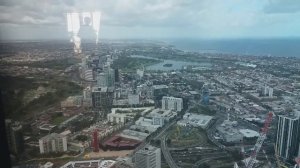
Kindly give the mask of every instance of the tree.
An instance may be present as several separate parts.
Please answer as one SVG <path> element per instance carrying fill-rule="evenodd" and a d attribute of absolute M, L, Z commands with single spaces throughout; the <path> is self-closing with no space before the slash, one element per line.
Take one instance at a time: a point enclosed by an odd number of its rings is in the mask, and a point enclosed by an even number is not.
<path fill-rule="evenodd" d="M 76 135 L 76 140 L 80 141 L 84 142 L 82 141 L 87 141 L 88 137 L 85 135 L 78 135 L 77 137 Z"/>
<path fill-rule="evenodd" d="M 167 142 L 168 145 L 172 144 L 171 143 L 171 139 L 168 138 L 166 142 Z"/>

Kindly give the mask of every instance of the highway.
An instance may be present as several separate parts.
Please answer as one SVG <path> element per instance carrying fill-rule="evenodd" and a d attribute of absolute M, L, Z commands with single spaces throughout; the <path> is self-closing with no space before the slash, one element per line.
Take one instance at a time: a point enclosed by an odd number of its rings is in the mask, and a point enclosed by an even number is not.
<path fill-rule="evenodd" d="M 165 159 L 170 168 L 179 168 L 176 164 L 171 155 L 169 151 L 166 143 L 166 139 L 167 135 L 163 135 L 165 136 L 161 137 L 161 149 Z"/>

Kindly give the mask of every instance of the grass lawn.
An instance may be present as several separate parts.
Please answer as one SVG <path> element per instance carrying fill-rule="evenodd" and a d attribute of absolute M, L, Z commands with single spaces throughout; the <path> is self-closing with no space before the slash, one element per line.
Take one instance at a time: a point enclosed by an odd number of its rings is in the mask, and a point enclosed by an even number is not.
<path fill-rule="evenodd" d="M 52 121 L 52 124 L 57 125 L 58 125 L 67 119 L 63 116 L 57 116 L 59 117 L 55 117 Z"/>
<path fill-rule="evenodd" d="M 121 69 L 125 72 L 135 72 L 137 68 L 142 68 L 142 66 L 146 67 L 147 66 L 155 64 L 160 62 L 162 61 L 151 59 L 140 58 L 126 57 L 120 57 L 119 59 L 115 60 L 113 64 L 113 68 L 117 68 Z"/>
<path fill-rule="evenodd" d="M 171 131 L 169 138 L 171 139 L 171 146 L 174 147 L 183 147 L 192 145 L 196 145 L 208 147 L 211 147 L 211 143 L 210 143 L 204 130 L 200 128 L 190 128 L 180 127 L 174 126 Z M 179 132 L 178 134 L 178 130 L 179 128 Z"/>
<path fill-rule="evenodd" d="M 199 114 L 208 115 L 212 116 L 215 115 L 216 112 L 213 110 L 209 109 L 209 107 L 201 105 L 197 105 L 192 108 L 190 110 L 191 113 Z"/>

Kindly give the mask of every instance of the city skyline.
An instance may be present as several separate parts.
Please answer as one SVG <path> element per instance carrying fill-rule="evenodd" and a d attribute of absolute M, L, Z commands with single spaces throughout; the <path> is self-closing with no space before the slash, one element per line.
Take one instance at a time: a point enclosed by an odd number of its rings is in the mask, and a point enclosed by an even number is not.
<path fill-rule="evenodd" d="M 296 19 L 300 17 L 300 3 L 294 0 L 282 1 L 283 0 L 242 1 L 229 0 L 225 4 L 218 0 L 209 1 L 205 0 L 197 1 L 193 0 L 185 1 L 171 0 L 163 1 L 159 0 L 155 1 L 119 0 L 109 2 L 103 1 L 88 0 L 83 2 L 78 0 L 58 1 L 45 1 L 29 0 L 20 2 L 13 0 L 12 1 L 4 0 L 0 5 L 1 12 L 0 23 L 0 33 L 2 40 L 53 39 L 68 39 L 66 24 L 66 13 L 77 11 L 101 11 L 102 15 L 101 21 L 102 25 L 100 29 L 100 38 L 117 39 L 141 39 L 186 38 L 222 39 L 223 38 L 278 38 L 299 37 L 300 33 L 300 22 Z"/>

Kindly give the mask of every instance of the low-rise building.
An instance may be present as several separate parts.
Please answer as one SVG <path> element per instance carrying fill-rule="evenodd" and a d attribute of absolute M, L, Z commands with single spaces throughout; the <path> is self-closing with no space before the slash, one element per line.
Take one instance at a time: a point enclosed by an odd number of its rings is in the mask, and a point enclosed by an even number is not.
<path fill-rule="evenodd" d="M 117 161 L 111 160 L 85 160 L 81 161 L 71 161 L 60 167 L 61 168 L 110 168 L 114 167 L 114 166 L 116 162 Z"/>
<path fill-rule="evenodd" d="M 154 123 L 153 118 L 148 118 L 140 117 L 135 123 L 135 125 L 132 125 L 130 128 L 134 130 L 139 130 L 143 132 L 147 132 L 151 133 L 156 131 L 160 126 L 161 128 L 161 125 L 154 125 L 155 121 Z"/>
<path fill-rule="evenodd" d="M 199 114 L 187 113 L 182 117 L 184 118 L 176 123 L 181 126 L 185 126 L 190 125 L 196 127 L 200 127 L 204 129 L 208 126 L 210 122 L 213 118 L 212 116 L 205 115 Z"/>
<path fill-rule="evenodd" d="M 138 140 L 141 141 L 145 140 L 149 135 L 148 133 L 145 133 L 137 131 L 126 129 L 124 130 L 118 135 L 125 138 Z"/>
<path fill-rule="evenodd" d="M 176 116 L 177 116 L 177 112 L 176 112 L 169 110 L 155 109 L 151 111 L 147 116 L 147 117 L 151 117 L 162 118 L 166 121 L 168 121 L 172 118 Z"/>
<path fill-rule="evenodd" d="M 107 116 L 107 118 L 109 122 L 118 123 L 125 123 L 126 121 L 126 114 L 113 113 L 109 113 Z"/>
<path fill-rule="evenodd" d="M 217 127 L 217 130 L 219 133 L 223 138 L 225 142 L 230 143 L 238 142 L 242 141 L 243 137 L 243 134 L 236 128 L 235 127 L 235 123 L 234 121 L 232 122 L 228 120 L 225 120 L 221 125 Z"/>

